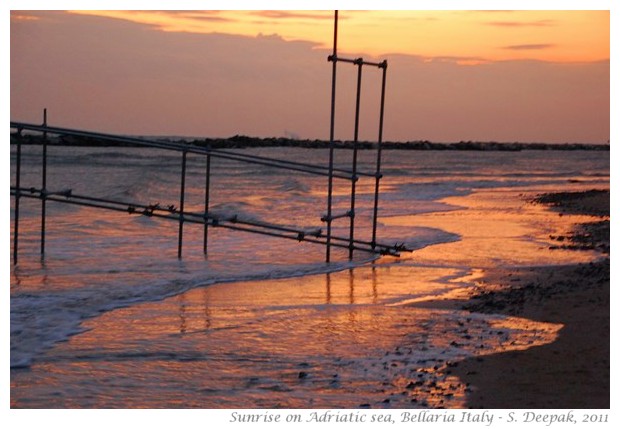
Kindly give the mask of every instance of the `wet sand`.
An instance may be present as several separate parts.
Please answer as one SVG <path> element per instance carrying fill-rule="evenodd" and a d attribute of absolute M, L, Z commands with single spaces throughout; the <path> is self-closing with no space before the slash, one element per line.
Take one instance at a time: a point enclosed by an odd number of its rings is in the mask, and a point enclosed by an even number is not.
<path fill-rule="evenodd" d="M 554 267 L 488 271 L 472 294 L 472 300 L 463 306 L 470 311 L 511 315 L 543 322 L 560 323 L 564 325 L 555 342 L 521 351 L 514 351 L 466 359 L 452 370 L 468 387 L 467 406 L 476 408 L 610 408 L 610 264 L 609 257 L 591 263 Z M 587 191 L 589 192 L 547 194 L 535 199 L 538 203 L 551 205 L 558 213 L 587 214 L 604 217 L 609 216 L 609 191 Z M 570 236 L 550 237 L 558 243 L 557 248 L 598 249 L 609 255 L 609 218 L 581 226 Z"/>

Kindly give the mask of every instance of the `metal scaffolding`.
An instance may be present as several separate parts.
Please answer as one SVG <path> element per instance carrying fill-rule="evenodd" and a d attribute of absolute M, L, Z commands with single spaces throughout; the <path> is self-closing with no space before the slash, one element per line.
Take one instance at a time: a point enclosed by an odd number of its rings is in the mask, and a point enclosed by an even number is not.
<path fill-rule="evenodd" d="M 382 81 L 380 101 L 379 126 L 376 156 L 376 167 L 375 172 L 371 174 L 375 179 L 373 212 L 372 229 L 372 237 L 369 244 L 374 250 L 377 246 L 376 237 L 380 180 L 382 179 L 381 166 L 383 127 L 386 83 L 387 61 L 375 62 L 366 61 L 362 58 L 351 59 L 338 56 L 337 50 L 338 34 L 338 11 L 334 11 L 334 25 L 333 48 L 332 54 L 328 57 L 328 61 L 332 63 L 332 78 L 331 101 L 329 159 L 328 168 L 329 172 L 328 181 L 327 214 L 323 219 L 327 223 L 326 252 L 326 261 L 330 262 L 332 233 L 332 220 L 349 217 L 349 233 L 350 243 L 354 243 L 356 186 L 357 178 L 360 174 L 357 170 L 357 158 L 359 131 L 359 118 L 361 94 L 362 70 L 363 66 L 377 67 L 382 70 Z M 351 192 L 350 197 L 350 211 L 337 215 L 332 215 L 334 164 L 335 130 L 336 88 L 337 62 L 349 63 L 357 66 L 357 75 L 356 96 L 353 147 Z M 350 247 L 349 252 L 350 259 L 354 249 Z"/>
<path fill-rule="evenodd" d="M 279 159 L 184 143 L 154 140 L 49 126 L 45 109 L 43 115 L 43 123 L 39 125 L 12 121 L 9 126 L 15 133 L 15 184 L 11 186 L 11 194 L 14 198 L 13 245 L 13 263 L 17 264 L 18 258 L 20 207 L 20 198 L 32 198 L 41 200 L 41 220 L 40 251 L 42 258 L 45 254 L 46 206 L 48 201 L 122 212 L 176 221 L 178 225 L 178 258 L 182 257 L 184 223 L 203 224 L 203 254 L 208 253 L 208 227 L 218 227 L 311 243 L 326 245 L 326 263 L 331 261 L 331 247 L 347 248 L 350 260 L 355 250 L 398 256 L 400 251 L 411 251 L 401 244 L 382 244 L 377 242 L 377 228 L 379 187 L 381 176 L 381 152 L 387 61 L 376 63 L 365 61 L 361 58 L 353 59 L 337 57 L 337 37 L 338 15 L 336 10 L 335 16 L 333 53 L 327 58 L 332 64 L 332 88 L 329 157 L 328 167 L 315 164 Z M 152 148 L 181 153 L 180 199 L 177 206 L 107 199 L 89 195 L 79 195 L 68 189 L 53 191 L 47 189 L 47 152 L 49 135 L 94 139 L 98 141 Z M 326 214 L 320 218 L 326 225 L 326 232 L 321 228 L 295 228 L 274 223 L 240 219 L 237 215 L 223 216 L 210 212 L 212 158 L 266 166 L 313 175 L 328 177 Z M 350 169 L 336 168 L 334 164 L 335 141 L 334 136 L 335 118 L 336 75 L 338 61 L 357 65 L 357 89 L 352 163 Z M 357 166 L 362 69 L 363 65 L 382 68 L 382 82 L 379 127 L 376 156 L 376 169 L 372 172 L 359 171 Z M 374 178 L 374 196 L 371 238 L 366 240 L 355 238 L 356 184 L 361 177 Z M 41 187 L 21 187 L 22 148 L 25 132 L 41 134 L 42 152 Z M 188 155 L 206 157 L 204 200 L 204 210 L 198 213 L 185 210 L 185 196 Z M 340 214 L 333 214 L 332 209 L 334 179 L 350 181 L 350 210 Z M 341 218 L 349 218 L 349 237 L 332 235 L 332 221 Z"/>

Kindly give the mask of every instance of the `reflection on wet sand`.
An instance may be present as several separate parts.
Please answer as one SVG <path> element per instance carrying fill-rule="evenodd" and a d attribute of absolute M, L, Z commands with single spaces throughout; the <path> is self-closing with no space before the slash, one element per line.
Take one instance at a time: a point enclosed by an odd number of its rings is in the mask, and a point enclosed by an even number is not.
<path fill-rule="evenodd" d="M 468 386 L 451 374 L 462 358 L 520 349 L 552 342 L 562 326 L 497 315 L 485 315 L 427 304 L 413 307 L 411 303 L 444 297 L 458 297 L 471 288 L 485 267 L 496 264 L 485 253 L 524 263 L 547 262 L 591 257 L 587 252 L 580 254 L 549 250 L 545 235 L 573 225 L 571 219 L 553 220 L 553 232 L 539 227 L 557 215 L 533 207 L 509 206 L 490 195 L 480 201 L 472 197 L 458 201 L 470 204 L 469 211 L 386 219 L 388 223 L 409 224 L 420 223 L 457 232 L 464 240 L 432 246 L 400 259 L 384 258 L 367 265 L 342 271 L 287 279 L 225 283 L 195 289 L 159 302 L 145 303 L 105 313 L 82 324 L 86 331 L 55 347 L 27 371 L 12 373 L 12 405 L 18 407 L 162 407 L 253 408 L 464 407 Z M 475 220 L 482 217 L 496 223 L 489 228 Z"/>
<path fill-rule="evenodd" d="M 189 332 L 206 331 L 217 325 L 217 322 L 213 320 L 217 315 L 217 304 L 215 304 L 215 311 L 212 304 L 212 292 L 214 288 L 205 287 L 199 290 L 203 300 L 201 309 L 196 309 L 192 308 L 192 304 L 188 302 L 188 294 L 182 294 L 173 299 L 178 303 L 178 334 L 185 334 Z M 325 295 L 324 305 L 332 305 L 332 276 L 336 275 L 338 285 L 341 286 L 345 284 L 344 279 L 348 284 L 347 301 L 336 305 L 348 304 L 352 306 L 349 312 L 350 323 L 353 327 L 355 323 L 355 316 L 356 292 L 356 287 L 363 289 L 368 287 L 367 282 L 363 283 L 358 279 L 356 284 L 355 270 L 349 269 L 338 274 L 328 273 L 324 273 Z M 371 284 L 370 301 L 365 299 L 364 302 L 373 304 L 377 304 L 379 295 L 378 291 L 377 274 L 377 268 L 373 263 L 370 268 L 370 278 Z"/>
<path fill-rule="evenodd" d="M 377 264 L 352 270 L 284 280 L 224 284 L 196 289 L 157 303 L 147 303 L 113 311 L 84 323 L 86 331 L 53 349 L 29 371 L 17 375 L 12 386 L 12 405 L 62 407 L 78 404 L 83 407 L 119 407 L 286 408 L 371 407 L 409 408 L 414 407 L 463 407 L 467 387 L 450 373 L 460 358 L 551 342 L 560 326 L 502 317 L 478 315 L 460 311 L 386 305 L 411 295 L 412 277 L 421 281 L 448 276 L 449 272 L 438 269 Z M 22 400 L 18 379 L 30 386 Z"/>

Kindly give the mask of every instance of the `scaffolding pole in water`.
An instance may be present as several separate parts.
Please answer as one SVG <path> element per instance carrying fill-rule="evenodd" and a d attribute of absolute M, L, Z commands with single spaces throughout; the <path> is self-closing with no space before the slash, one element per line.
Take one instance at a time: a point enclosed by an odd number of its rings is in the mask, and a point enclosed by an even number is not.
<path fill-rule="evenodd" d="M 16 163 L 15 176 L 16 190 L 14 194 L 15 198 L 14 209 L 13 246 L 13 264 L 16 265 L 18 261 L 19 226 L 20 208 L 21 173 L 21 156 L 22 144 L 21 140 L 22 130 L 18 128 L 17 132 L 16 145 Z"/>
<path fill-rule="evenodd" d="M 334 157 L 335 117 L 337 63 L 334 59 L 332 62 L 332 77 L 331 102 L 329 148 L 328 173 L 328 180 L 326 226 L 327 233 L 326 240 L 326 262 L 329 263 L 331 258 L 331 239 L 332 217 L 333 178 Z M 334 31 L 332 56 L 328 58 L 329 62 L 333 58 L 337 57 L 338 14 L 337 9 L 334 13 Z"/>
<path fill-rule="evenodd" d="M 205 196 L 204 205 L 205 221 L 203 229 L 203 254 L 207 256 L 208 236 L 208 222 L 206 222 L 206 216 L 209 211 L 210 199 L 211 165 L 211 155 L 207 153 L 206 158 L 205 181 Z"/>
<path fill-rule="evenodd" d="M 41 187 L 43 191 L 43 194 L 41 198 L 41 228 L 40 249 L 40 253 L 42 258 L 44 257 L 45 249 L 46 220 L 46 203 L 47 181 L 47 134 L 45 131 L 43 134 L 42 151 L 42 183 Z M 43 109 L 43 126 L 47 127 L 47 109 Z"/>
<path fill-rule="evenodd" d="M 351 245 L 354 241 L 355 227 L 355 215 L 356 183 L 358 179 L 357 164 L 357 153 L 359 137 L 362 72 L 362 66 L 376 67 L 382 70 L 382 79 L 380 99 L 379 127 L 377 145 L 375 170 L 372 176 L 374 180 L 374 191 L 371 247 L 375 248 L 377 244 L 376 234 L 378 221 L 378 210 L 380 181 L 382 177 L 381 165 L 386 82 L 387 60 L 379 62 L 366 61 L 362 58 L 351 59 L 338 56 L 337 51 L 338 21 L 338 11 L 334 13 L 334 34 L 332 54 L 328 57 L 328 61 L 332 62 L 332 82 L 330 128 L 329 165 L 327 207 L 327 215 L 323 217 L 327 223 L 326 263 L 330 261 L 330 256 L 332 220 L 343 217 L 349 217 L 349 238 Z M 333 178 L 331 173 L 333 169 L 335 132 L 336 80 L 337 62 L 349 63 L 357 66 L 357 77 L 353 149 L 350 206 L 349 212 L 339 215 L 332 215 L 333 191 Z M 353 258 L 353 247 L 349 251 L 349 259 Z"/>
<path fill-rule="evenodd" d="M 383 133 L 385 102 L 386 79 L 387 65 L 387 61 L 385 61 L 379 66 L 383 69 L 382 74 L 382 81 L 380 107 L 379 129 L 378 133 L 377 152 L 376 162 L 375 181 L 374 203 L 373 210 L 372 238 L 373 248 L 376 244 L 376 239 L 378 212 L 378 205 L 380 181 L 382 177 L 381 168 L 381 164 Z"/>
<path fill-rule="evenodd" d="M 24 130 L 37 131 L 44 134 L 44 138 L 39 141 L 29 136 L 29 145 L 35 144 L 48 145 L 49 139 L 48 134 L 58 134 L 62 136 L 97 136 L 102 142 L 124 140 L 121 137 L 75 130 L 66 130 L 60 131 L 55 127 L 16 123 L 12 122 L 10 126 L 18 131 L 14 137 L 16 148 L 15 186 L 11 186 L 11 195 L 15 196 L 14 213 L 13 259 L 16 265 L 18 258 L 19 230 L 20 222 L 20 202 L 22 198 L 38 199 L 45 202 L 64 203 L 98 209 L 104 209 L 178 221 L 178 257 L 182 257 L 184 222 L 203 224 L 204 231 L 203 252 L 207 251 L 207 228 L 217 227 L 278 237 L 319 244 L 327 246 L 328 237 L 319 227 L 295 228 L 274 223 L 246 220 L 240 218 L 236 215 L 225 217 L 215 215 L 209 211 L 211 195 L 212 158 L 216 155 L 208 148 L 197 148 L 187 144 L 179 145 L 164 145 L 146 140 L 140 140 L 141 146 L 182 152 L 180 182 L 179 206 L 131 202 L 74 193 L 71 189 L 51 190 L 46 188 L 22 187 L 21 182 L 23 135 Z M 187 157 L 189 153 L 199 154 L 206 157 L 204 212 L 197 213 L 185 211 L 186 195 Z M 329 234 L 329 246 L 344 249 L 395 255 L 408 249 L 401 245 L 378 244 L 373 241 L 361 240 L 353 236 L 343 237 Z M 350 212 L 331 216 L 331 220 L 347 217 L 351 218 Z M 246 157 L 234 160 L 244 163 L 253 163 L 253 159 Z M 317 174 L 316 169 L 305 171 L 310 174 Z M 264 165 L 265 158 L 258 159 L 260 165 Z M 352 170 L 346 177 L 356 177 Z M 291 166 L 292 171 L 297 171 L 297 166 Z M 131 142 L 136 144 L 137 140 L 132 138 Z M 288 168 L 282 164 L 279 168 Z M 328 220 L 323 216 L 322 221 Z M 283 213 L 276 213 L 281 217 Z"/>
<path fill-rule="evenodd" d="M 357 63 L 358 72 L 357 76 L 356 101 L 354 127 L 353 153 L 352 158 L 352 167 L 353 175 L 356 175 L 357 169 L 357 165 L 359 130 L 359 120 L 361 96 L 361 86 L 363 61 L 361 57 Z M 351 183 L 350 212 L 350 221 L 349 236 L 350 240 L 349 259 L 352 259 L 353 255 L 354 230 L 355 228 L 355 204 L 357 177 Z"/>
<path fill-rule="evenodd" d="M 184 220 L 185 215 L 184 211 L 185 203 L 185 189 L 186 175 L 187 155 L 187 151 L 182 151 L 182 157 L 181 180 L 179 208 L 179 215 L 178 220 L 179 220 L 178 243 L 178 258 L 181 259 L 182 255 L 183 234 Z"/>

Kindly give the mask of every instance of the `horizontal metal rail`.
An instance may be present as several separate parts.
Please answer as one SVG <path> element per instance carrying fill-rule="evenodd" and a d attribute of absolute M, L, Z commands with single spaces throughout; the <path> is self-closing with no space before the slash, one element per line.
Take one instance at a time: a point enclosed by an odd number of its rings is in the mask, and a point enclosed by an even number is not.
<path fill-rule="evenodd" d="M 372 62 L 363 60 L 363 58 L 358 58 L 354 59 L 339 57 L 336 55 L 328 55 L 328 61 L 333 62 L 343 62 L 350 63 L 356 65 L 365 65 L 372 66 L 384 69 L 387 68 L 387 60 L 380 62 Z"/>
<path fill-rule="evenodd" d="M 179 143 L 168 142 L 102 133 L 25 123 L 11 121 L 10 127 L 17 130 L 26 130 L 44 133 L 88 138 L 132 144 L 140 146 L 205 155 L 211 155 L 219 158 L 285 169 L 323 176 L 329 176 L 328 168 L 317 165 L 247 154 L 235 153 L 230 151 Z M 354 172 L 344 169 L 333 169 L 342 175 L 335 173 L 332 177 L 348 180 L 357 180 L 358 176 L 375 177 L 377 173 L 359 172 Z"/>
<path fill-rule="evenodd" d="M 45 197 L 46 201 L 50 201 L 94 208 L 105 209 L 125 213 L 178 221 L 182 215 L 184 222 L 200 224 L 240 231 L 256 233 L 275 237 L 326 245 L 325 236 L 319 228 L 300 229 L 263 222 L 239 219 L 236 215 L 230 216 L 219 216 L 209 213 L 199 213 L 187 211 L 180 212 L 174 205 L 149 204 L 121 201 L 75 194 L 68 190 L 57 192 L 49 192 L 34 188 L 21 188 L 11 187 L 11 195 L 34 199 L 41 199 Z M 330 244 L 342 248 L 357 250 L 386 255 L 398 256 L 400 251 L 412 251 L 403 245 L 376 244 L 374 249 L 369 241 L 354 240 L 352 246 L 348 237 L 340 237 L 331 235 L 331 239 L 337 242 Z"/>
<path fill-rule="evenodd" d="M 342 218 L 349 217 L 353 217 L 354 213 L 354 212 L 349 210 L 343 213 L 329 216 L 327 215 L 322 216 L 321 219 L 322 222 L 326 222 Z"/>
<path fill-rule="evenodd" d="M 241 156 L 247 157 L 251 159 L 273 161 L 275 160 L 284 162 L 289 165 L 307 167 L 312 166 L 312 167 L 320 170 L 327 171 L 327 167 L 323 167 L 318 165 L 298 162 L 294 161 L 286 160 L 282 160 L 256 155 L 243 154 L 227 151 L 229 150 L 217 149 L 210 149 L 212 153 L 228 155 Z M 347 179 L 349 179 L 356 176 L 375 177 L 377 173 L 360 172 L 358 171 L 354 172 L 350 170 L 339 168 L 334 167 L 333 170 L 339 172 L 347 174 Z"/>

